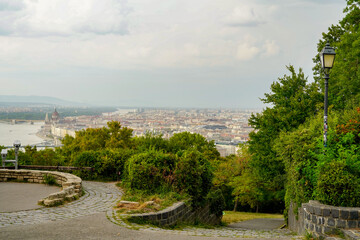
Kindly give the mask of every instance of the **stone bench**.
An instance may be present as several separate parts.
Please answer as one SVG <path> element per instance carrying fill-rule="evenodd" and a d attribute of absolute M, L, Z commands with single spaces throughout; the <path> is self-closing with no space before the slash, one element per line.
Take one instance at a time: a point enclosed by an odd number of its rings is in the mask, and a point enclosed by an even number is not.
<path fill-rule="evenodd" d="M 50 194 L 47 198 L 41 199 L 38 203 L 49 207 L 54 206 L 60 205 L 64 203 L 64 201 L 70 201 L 78 199 L 82 193 L 82 179 L 72 174 L 52 171 L 23 170 L 16 170 L 0 169 L 0 182 L 12 181 L 12 180 L 24 182 L 35 183 L 45 183 L 46 176 L 53 176 L 55 179 L 58 185 L 62 186 L 62 190 L 59 192 Z"/>

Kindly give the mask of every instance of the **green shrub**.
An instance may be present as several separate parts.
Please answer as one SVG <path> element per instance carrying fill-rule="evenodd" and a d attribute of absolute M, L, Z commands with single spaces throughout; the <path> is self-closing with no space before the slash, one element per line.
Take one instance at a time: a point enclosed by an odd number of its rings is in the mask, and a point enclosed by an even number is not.
<path fill-rule="evenodd" d="M 323 203 L 336 206 L 353 207 L 360 205 L 360 176 L 352 174 L 344 162 L 334 160 L 329 163 L 322 166 L 320 170 L 317 184 L 316 189 L 316 199 Z"/>
<path fill-rule="evenodd" d="M 133 155 L 134 151 L 130 149 L 101 149 L 103 150 L 91 151 L 85 151 L 76 156 L 75 160 L 72 162 L 73 166 L 78 167 L 91 167 L 95 170 L 91 172 L 85 170 L 81 170 L 74 172 L 79 176 L 86 179 L 97 179 L 99 178 L 109 180 L 115 180 L 123 174 L 125 162 Z"/>
<path fill-rule="evenodd" d="M 126 163 L 125 169 L 126 175 L 124 179 L 126 183 L 128 188 L 133 189 L 143 190 L 147 192 L 157 192 L 166 191 L 166 189 L 171 189 L 171 185 L 173 180 L 173 172 L 176 160 L 176 156 L 171 154 L 167 154 L 160 151 L 150 150 L 148 152 L 140 153 L 132 156 Z"/>
<path fill-rule="evenodd" d="M 213 175 L 210 166 L 209 161 L 205 158 L 203 154 L 195 150 L 188 150 L 183 153 L 182 156 L 177 163 L 175 173 L 175 182 L 174 186 L 178 192 L 183 192 L 188 194 L 191 198 L 191 202 L 193 207 L 197 207 L 203 203 L 212 185 L 212 181 Z"/>
<path fill-rule="evenodd" d="M 210 206 L 210 212 L 214 214 L 219 217 L 222 216 L 223 212 L 224 211 L 226 206 L 224 197 L 221 190 L 219 189 L 211 191 L 210 191 L 207 196 L 207 200 Z"/>
<path fill-rule="evenodd" d="M 43 176 L 44 182 L 45 184 L 50 185 L 57 185 L 56 178 L 52 175 L 48 174 Z"/>

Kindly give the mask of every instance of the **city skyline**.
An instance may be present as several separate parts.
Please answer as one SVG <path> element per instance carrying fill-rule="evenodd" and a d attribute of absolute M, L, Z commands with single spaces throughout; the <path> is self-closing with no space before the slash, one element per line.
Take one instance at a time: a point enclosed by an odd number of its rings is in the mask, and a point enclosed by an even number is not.
<path fill-rule="evenodd" d="M 264 106 L 259 99 L 270 89 L 270 84 L 286 73 L 286 65 L 293 64 L 296 69 L 302 67 L 310 82 L 312 78 L 312 59 L 316 54 L 316 44 L 330 25 L 335 24 L 343 17 L 342 11 L 347 2 L 341 0 L 323 1 L 295 0 L 291 1 L 279 0 L 269 2 L 264 0 L 244 1 L 229 0 L 225 1 L 180 1 L 108 0 L 100 1 L 90 0 L 72 1 L 66 0 L 58 1 L 2 0 L 0 4 L 0 50 L 2 54 L 0 70 L 1 95 L 49 96 L 71 101 L 92 104 L 118 106 L 220 108 L 260 108 Z"/>

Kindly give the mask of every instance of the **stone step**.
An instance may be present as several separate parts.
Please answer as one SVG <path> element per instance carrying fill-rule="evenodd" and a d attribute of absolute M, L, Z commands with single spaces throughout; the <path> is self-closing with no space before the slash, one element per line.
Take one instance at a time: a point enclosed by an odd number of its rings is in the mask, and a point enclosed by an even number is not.
<path fill-rule="evenodd" d="M 345 239 L 352 240 L 360 240 L 360 229 L 345 229 L 347 230 L 342 230 L 344 234 L 345 238 Z"/>

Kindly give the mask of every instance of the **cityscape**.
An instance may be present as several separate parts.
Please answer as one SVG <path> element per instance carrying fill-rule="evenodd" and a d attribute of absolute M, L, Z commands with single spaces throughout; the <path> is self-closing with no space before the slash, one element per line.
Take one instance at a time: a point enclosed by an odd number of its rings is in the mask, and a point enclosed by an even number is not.
<path fill-rule="evenodd" d="M 136 240 L 279 239 L 360 239 L 360 0 L 291 0 L 164 1 L 154 0 L 0 0 L 0 49 L 1 53 L 0 76 L 0 148 L 1 156 L 0 179 L 0 239 L 83 239 Z"/>
<path fill-rule="evenodd" d="M 210 141 L 214 141 L 218 150 L 223 157 L 232 154 L 236 154 L 238 144 L 248 141 L 248 136 L 252 129 L 248 124 L 248 120 L 252 113 L 261 112 L 257 109 L 238 110 L 224 109 L 167 109 L 145 108 L 137 108 L 135 109 L 119 109 L 115 112 L 103 113 L 102 115 L 90 116 L 76 116 L 62 117 L 56 109 L 50 114 L 46 114 L 45 124 L 38 135 L 49 140 L 53 139 L 54 145 L 61 145 L 61 140 L 66 134 L 75 137 L 75 132 L 87 128 L 100 128 L 106 126 L 107 121 L 119 121 L 122 126 L 133 129 L 133 136 L 143 136 L 148 132 L 160 134 L 165 138 L 170 138 L 173 134 L 183 132 L 197 133 L 200 134 Z"/>

